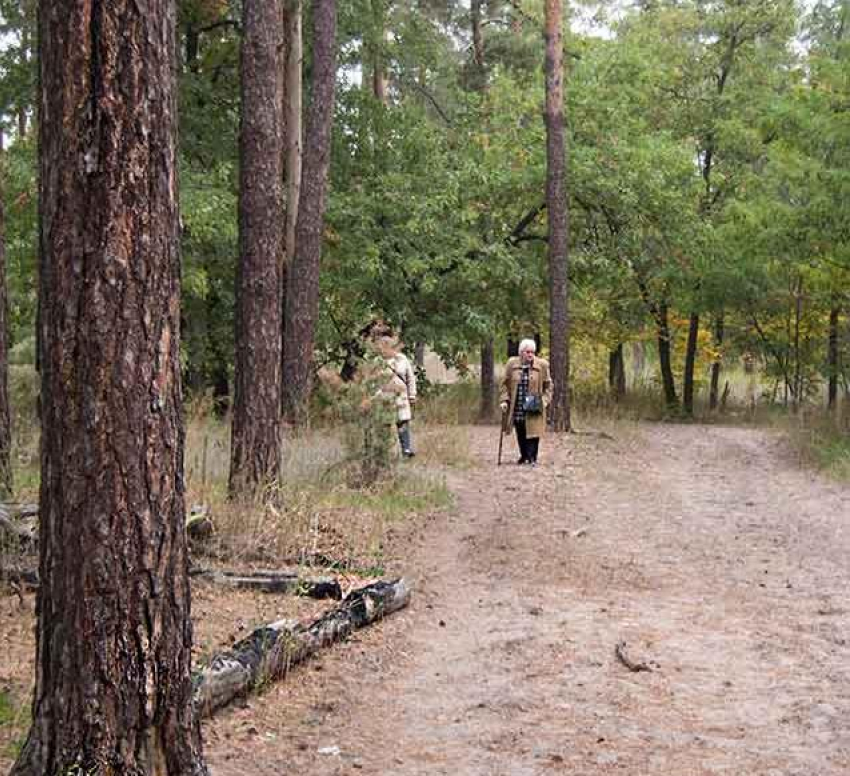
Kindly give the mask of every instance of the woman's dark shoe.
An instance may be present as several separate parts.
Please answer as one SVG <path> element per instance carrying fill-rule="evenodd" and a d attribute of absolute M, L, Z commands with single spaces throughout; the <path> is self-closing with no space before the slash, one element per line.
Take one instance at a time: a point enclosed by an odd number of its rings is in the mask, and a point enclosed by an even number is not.
<path fill-rule="evenodd" d="M 522 457 L 517 460 L 517 465 L 521 465 L 529 463 L 529 462 L 526 458 Z"/>

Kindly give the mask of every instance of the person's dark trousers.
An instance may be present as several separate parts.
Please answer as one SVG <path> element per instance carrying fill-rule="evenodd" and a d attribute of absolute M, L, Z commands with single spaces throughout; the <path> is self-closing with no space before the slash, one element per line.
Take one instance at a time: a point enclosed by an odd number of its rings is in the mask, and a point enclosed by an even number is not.
<path fill-rule="evenodd" d="M 526 434 L 526 425 L 524 420 L 520 421 L 518 419 L 515 423 L 516 434 L 520 455 L 520 459 L 519 463 L 523 463 L 529 461 L 528 450 L 528 441 Z"/>
<path fill-rule="evenodd" d="M 398 436 L 403 455 L 407 457 L 412 457 L 414 454 L 412 443 L 410 425 L 408 421 L 398 421 L 397 426 Z"/>
<path fill-rule="evenodd" d="M 526 459 L 533 464 L 537 462 L 539 443 L 539 437 L 526 438 Z"/>

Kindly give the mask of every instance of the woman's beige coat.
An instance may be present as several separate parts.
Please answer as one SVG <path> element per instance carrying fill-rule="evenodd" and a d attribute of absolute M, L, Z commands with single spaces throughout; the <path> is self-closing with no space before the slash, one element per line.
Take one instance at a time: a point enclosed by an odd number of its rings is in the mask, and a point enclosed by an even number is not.
<path fill-rule="evenodd" d="M 528 392 L 541 396 L 544 407 L 544 412 L 534 415 L 526 415 L 526 436 L 532 438 L 544 436 L 546 428 L 546 410 L 551 403 L 553 392 L 553 384 L 551 379 L 548 361 L 535 356 L 530 368 Z M 513 357 L 508 360 L 500 386 L 500 403 L 508 403 L 509 407 L 507 416 L 509 428 L 513 427 L 513 412 L 522 370 L 521 358 Z"/>

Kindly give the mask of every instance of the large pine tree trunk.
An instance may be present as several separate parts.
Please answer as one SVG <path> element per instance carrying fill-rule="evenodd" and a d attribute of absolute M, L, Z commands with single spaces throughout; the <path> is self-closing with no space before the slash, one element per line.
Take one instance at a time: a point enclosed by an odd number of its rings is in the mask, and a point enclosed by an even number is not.
<path fill-rule="evenodd" d="M 546 53 L 545 57 L 547 152 L 546 198 L 548 218 L 549 283 L 550 301 L 550 349 L 551 373 L 554 384 L 554 392 L 549 421 L 555 431 L 569 431 L 571 427 L 569 392 L 570 384 L 568 281 L 568 227 L 565 182 L 565 146 L 563 104 L 561 31 L 562 9 L 561 0 L 545 0 L 545 25 Z"/>
<path fill-rule="evenodd" d="M 303 425 L 307 418 L 307 405 L 312 384 L 314 336 L 318 310 L 319 274 L 327 179 L 330 157 L 330 145 L 334 102 L 336 58 L 336 0 L 315 0 L 313 7 L 313 38 L 312 89 L 305 136 L 300 201 L 296 227 L 295 250 L 287 281 L 286 314 L 284 341 L 284 413 L 293 424 Z"/>
<path fill-rule="evenodd" d="M 32 728 L 11 774 L 18 776 L 79 773 L 182 776 L 206 773 L 192 704 L 190 603 L 184 518 L 183 428 L 181 404 L 175 73 L 175 1 L 149 0 L 145 3 L 56 0 L 40 14 L 41 76 L 40 155 L 42 416 L 37 663 Z"/>
<path fill-rule="evenodd" d="M 281 265 L 284 227 L 283 219 L 282 145 L 283 141 L 282 78 L 283 15 L 279 0 L 244 0 L 241 68 L 242 106 L 240 141 L 240 260 L 237 274 L 236 297 L 235 380 L 230 477 L 230 495 L 252 491 L 279 476 L 281 460 Z"/>
<path fill-rule="evenodd" d="M 699 315 L 693 312 L 690 317 L 688 337 L 686 347 L 685 365 L 683 379 L 683 408 L 685 413 L 689 416 L 693 416 L 694 386 L 694 376 L 696 361 L 699 327 Z"/>
<path fill-rule="evenodd" d="M 11 453 L 11 414 L 8 390 L 8 353 L 9 349 L 7 312 L 8 308 L 5 266 L 5 222 L 4 218 L 2 178 L 0 178 L 0 499 L 7 499 L 11 496 L 12 488 Z M 0 176 L 5 176 L 5 171 L 0 164 Z M 0 135 L 0 154 L 2 154 L 2 135 Z"/>

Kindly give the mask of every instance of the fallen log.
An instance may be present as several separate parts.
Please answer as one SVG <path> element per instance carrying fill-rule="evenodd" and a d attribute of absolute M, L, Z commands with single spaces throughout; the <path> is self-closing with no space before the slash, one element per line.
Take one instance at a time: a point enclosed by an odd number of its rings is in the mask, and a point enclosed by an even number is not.
<path fill-rule="evenodd" d="M 227 652 L 219 655 L 195 679 L 194 700 L 197 713 L 202 717 L 211 716 L 215 711 L 258 686 L 285 676 L 288 670 L 322 648 L 344 639 L 352 632 L 406 606 L 409 601 L 411 590 L 404 578 L 388 582 L 378 582 L 353 591 L 337 606 L 310 624 L 298 624 L 286 619 L 257 629 Z"/>
<path fill-rule="evenodd" d="M 292 571 L 259 571 L 243 573 L 208 569 L 197 569 L 190 572 L 192 577 L 202 579 L 220 585 L 241 589 L 257 590 L 262 592 L 273 593 L 295 594 L 318 599 L 327 598 L 338 600 L 342 598 L 342 590 L 338 581 L 332 577 L 306 577 Z"/>

